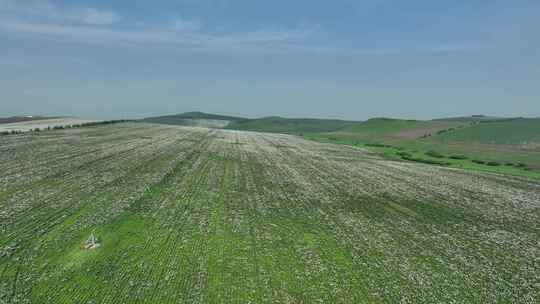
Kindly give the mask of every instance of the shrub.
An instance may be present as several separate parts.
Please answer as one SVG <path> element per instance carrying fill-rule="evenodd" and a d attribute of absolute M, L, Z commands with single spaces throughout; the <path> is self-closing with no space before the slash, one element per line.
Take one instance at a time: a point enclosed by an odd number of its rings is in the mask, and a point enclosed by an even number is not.
<path fill-rule="evenodd" d="M 378 143 L 368 143 L 366 144 L 365 145 L 365 146 L 372 147 L 388 147 L 387 145 Z"/>
<path fill-rule="evenodd" d="M 433 160 L 417 158 L 413 158 L 412 161 L 429 164 L 444 166 L 447 166 L 452 165 L 449 162 Z"/>
<path fill-rule="evenodd" d="M 482 164 L 482 165 L 486 164 L 486 162 L 482 160 L 475 159 L 473 160 L 472 161 L 472 162 L 478 164 Z"/>
<path fill-rule="evenodd" d="M 397 155 L 398 155 L 404 160 L 411 161 L 428 164 L 446 166 L 452 165 L 450 163 L 443 161 L 434 160 L 418 158 L 407 152 L 398 152 Z"/>
<path fill-rule="evenodd" d="M 432 157 L 437 158 L 444 158 L 445 156 L 441 154 L 440 153 L 433 150 L 430 150 L 425 153 L 425 154 Z"/>
<path fill-rule="evenodd" d="M 469 158 L 463 155 L 451 155 L 449 158 L 457 160 L 464 160 Z"/>
<path fill-rule="evenodd" d="M 498 162 L 494 161 L 491 161 L 487 162 L 487 165 L 490 166 L 498 166 L 502 165 Z"/>
<path fill-rule="evenodd" d="M 411 158 L 413 157 L 412 154 L 408 153 L 409 152 L 405 152 L 399 151 L 401 152 L 397 152 L 397 155 L 403 158 Z"/>

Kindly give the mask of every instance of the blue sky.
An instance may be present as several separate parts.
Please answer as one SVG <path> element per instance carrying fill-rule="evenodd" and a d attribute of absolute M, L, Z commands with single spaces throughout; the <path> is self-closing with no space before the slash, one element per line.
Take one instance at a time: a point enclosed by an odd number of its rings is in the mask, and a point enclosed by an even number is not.
<path fill-rule="evenodd" d="M 446 116 L 474 114 L 540 116 L 540 2 L 535 0 L 493 1 L 468 0 L 438 1 L 416 0 L 403 1 L 391 0 L 295 0 L 176 0 L 156 1 L 128 0 L 89 1 L 31 0 L 0 0 L 0 116 L 26 114 L 71 115 L 94 118 L 140 117 L 196 110 L 253 117 L 272 115 L 295 117 L 327 117 L 358 119 L 381 116 L 425 119 Z"/>

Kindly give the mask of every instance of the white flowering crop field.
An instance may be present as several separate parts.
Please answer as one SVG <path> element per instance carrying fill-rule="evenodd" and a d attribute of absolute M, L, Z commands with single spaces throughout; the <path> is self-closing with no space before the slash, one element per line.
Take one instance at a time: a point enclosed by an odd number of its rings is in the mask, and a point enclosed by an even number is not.
<path fill-rule="evenodd" d="M 90 120 L 75 118 L 71 118 L 67 117 L 63 118 L 43 119 L 19 122 L 12 123 L 0 124 L 0 132 L 4 132 L 19 131 L 25 132 L 37 129 L 43 130 L 48 128 L 52 128 L 60 126 L 68 126 L 84 124 L 98 122 L 97 120 Z"/>
<path fill-rule="evenodd" d="M 358 148 L 317 143 L 286 135 L 129 123 L 112 125 L 0 136 L 0 303 L 538 303 L 540 299 L 540 182 L 521 178 L 385 160 Z M 92 233 L 100 244 L 93 249 L 85 249 L 85 243 Z"/>

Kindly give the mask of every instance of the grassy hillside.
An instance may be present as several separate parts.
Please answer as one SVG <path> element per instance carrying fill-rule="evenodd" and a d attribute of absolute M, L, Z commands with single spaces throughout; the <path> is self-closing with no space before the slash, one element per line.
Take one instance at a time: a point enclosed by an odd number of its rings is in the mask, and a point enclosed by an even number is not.
<path fill-rule="evenodd" d="M 390 303 L 538 303 L 540 299 L 538 280 L 539 260 L 540 182 L 527 179 L 464 171 L 383 159 L 363 149 L 307 141 L 295 136 L 146 124 L 125 123 L 112 125 L 0 137 L 0 303 Z M 91 233 L 97 237 L 99 246 L 88 250 L 85 245 Z"/>
<path fill-rule="evenodd" d="M 407 120 L 383 118 L 374 118 L 362 123 L 338 130 L 331 135 L 337 138 L 345 138 L 350 140 L 367 141 L 381 141 L 388 140 L 415 139 L 424 136 L 434 134 L 442 130 L 446 130 L 450 128 L 457 128 L 464 124 L 460 122 L 447 122 L 429 121 Z"/>
<path fill-rule="evenodd" d="M 403 159 L 460 168 L 536 177 L 540 168 L 540 119 L 505 118 L 476 115 L 468 117 L 458 117 L 428 121 L 382 118 L 376 118 L 361 122 L 324 119 L 293 119 L 277 117 L 269 117 L 257 119 L 247 119 L 208 114 L 197 112 L 177 115 L 172 119 L 181 119 L 183 125 L 196 125 L 189 119 L 193 118 L 197 124 L 202 118 L 227 119 L 226 124 L 209 124 L 202 126 L 217 127 L 224 127 L 228 129 L 291 134 L 299 135 L 312 140 L 360 146 L 365 147 L 393 159 Z M 169 116 L 152 122 L 171 121 Z M 430 157 L 431 151 L 443 157 Z"/>
<path fill-rule="evenodd" d="M 431 121 L 420 121 L 385 119 L 373 119 L 352 127 L 334 132 L 325 132 L 305 134 L 304 137 L 319 141 L 361 146 L 392 159 L 402 159 L 473 170 L 478 170 L 540 178 L 540 119 L 507 119 L 487 117 L 480 121 L 473 121 L 462 119 L 454 119 Z"/>
<path fill-rule="evenodd" d="M 254 119 L 239 121 L 235 121 L 228 125 L 227 129 L 243 130 L 278 133 L 296 134 L 310 132 L 331 132 L 346 128 L 358 124 L 358 122 L 340 120 L 324 119 L 299 119 L 275 117 L 265 117 L 267 118 Z"/>
<path fill-rule="evenodd" d="M 432 120 L 435 121 L 450 121 L 467 122 L 471 123 L 471 122 L 492 121 L 501 120 L 505 120 L 509 118 L 507 118 L 494 116 L 478 115 L 473 115 L 471 116 L 453 117 L 441 118 Z"/>
<path fill-rule="evenodd" d="M 181 114 L 156 117 L 146 118 L 141 121 L 145 122 L 172 125 L 193 126 L 204 126 L 212 128 L 225 128 L 235 130 L 257 131 L 262 132 L 279 133 L 298 134 L 306 132 L 330 132 L 342 129 L 357 124 L 357 122 L 327 119 L 304 119 L 273 117 L 269 117 L 250 119 L 238 117 L 218 115 L 199 112 L 190 112 Z"/>
<path fill-rule="evenodd" d="M 517 145 L 524 145 L 534 143 L 540 143 L 540 118 L 530 119 L 521 118 L 516 119 L 493 121 L 485 121 L 470 127 L 451 132 L 447 132 L 436 137 L 436 139 L 445 142 L 458 142 L 456 141 L 477 143 L 494 144 Z"/>

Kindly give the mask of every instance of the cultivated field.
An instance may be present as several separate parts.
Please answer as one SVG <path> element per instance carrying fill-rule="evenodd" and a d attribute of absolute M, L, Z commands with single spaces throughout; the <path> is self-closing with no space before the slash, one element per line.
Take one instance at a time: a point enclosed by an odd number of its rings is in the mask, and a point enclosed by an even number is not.
<path fill-rule="evenodd" d="M 538 303 L 540 291 L 540 182 L 521 178 L 469 172 L 421 164 L 384 160 L 359 148 L 318 143 L 286 135 L 129 123 L 113 125 L 4 136 L 0 140 L 0 303 L 420 303 Z M 83 249 L 84 243 L 93 231 L 102 245 L 92 250 Z"/>
<path fill-rule="evenodd" d="M 0 132 L 20 131 L 24 132 L 33 130 L 38 129 L 42 130 L 43 129 L 52 128 L 56 126 L 60 126 L 62 127 L 82 124 L 94 122 L 98 122 L 95 120 L 88 120 L 76 118 L 71 118 L 67 117 L 65 118 L 58 118 L 46 119 L 23 121 L 19 122 L 7 123 L 0 124 Z"/>

